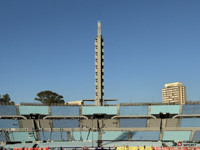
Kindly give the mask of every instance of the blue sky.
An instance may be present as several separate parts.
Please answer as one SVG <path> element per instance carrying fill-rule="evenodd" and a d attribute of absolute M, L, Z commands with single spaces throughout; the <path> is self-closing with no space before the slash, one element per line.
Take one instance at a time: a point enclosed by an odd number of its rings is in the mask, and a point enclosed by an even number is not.
<path fill-rule="evenodd" d="M 44 90 L 51 90 L 63 96 L 66 101 L 69 101 L 94 98 L 94 41 L 97 31 L 97 22 L 99 18 L 102 23 L 102 33 L 105 43 L 105 98 L 117 98 L 119 103 L 126 102 L 162 102 L 162 89 L 165 83 L 178 82 L 182 82 L 187 88 L 187 96 L 189 100 L 200 100 L 200 16 L 200 0 L 171 0 L 167 1 L 155 0 L 128 0 L 124 1 L 114 0 L 103 0 L 99 1 L 89 0 L 28 0 L 0 0 L 0 7 L 0 95 L 8 93 L 13 101 L 17 103 L 24 102 L 34 102 L 37 93 Z"/>

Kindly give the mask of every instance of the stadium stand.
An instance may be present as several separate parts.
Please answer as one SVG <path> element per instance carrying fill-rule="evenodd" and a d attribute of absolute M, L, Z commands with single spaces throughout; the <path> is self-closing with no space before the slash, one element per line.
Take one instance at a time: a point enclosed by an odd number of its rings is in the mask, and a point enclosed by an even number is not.
<path fill-rule="evenodd" d="M 49 115 L 48 106 L 19 106 L 20 115 L 24 115 L 37 114 L 45 115 Z"/>
<path fill-rule="evenodd" d="M 193 141 L 200 141 L 200 131 L 196 131 L 194 132 Z"/>
<path fill-rule="evenodd" d="M 35 106 L 27 105 L 29 106 L 20 105 L 16 107 L 12 105 L 5 105 L 5 108 L 12 109 L 9 114 L 4 108 L 4 105 L 0 105 L 5 111 L 0 110 L 0 112 L 4 118 L 0 118 L 0 141 L 6 142 L 20 142 L 24 141 L 28 142 L 35 141 L 44 141 L 65 142 L 74 147 L 74 142 L 81 147 L 84 142 L 89 145 L 97 145 L 97 141 L 100 139 L 104 144 L 102 145 L 112 145 L 117 141 L 123 145 L 126 143 L 134 146 L 139 141 L 147 142 L 148 141 L 157 141 L 161 140 L 166 141 L 176 141 L 174 140 L 183 141 L 200 141 L 200 118 L 194 118 L 196 116 L 188 116 L 193 118 L 185 118 L 183 116 L 172 119 L 175 115 L 182 111 L 187 114 L 198 114 L 198 109 L 187 111 L 183 109 L 190 109 L 197 106 L 193 105 L 189 105 L 188 107 L 177 105 L 165 105 L 123 106 L 117 107 L 119 106 Z M 160 113 L 166 113 L 175 114 L 163 119 L 160 115 Z M 96 114 L 103 114 L 107 114 L 105 118 L 95 118 Z M 23 115 L 27 118 L 19 117 L 5 117 L 6 114 L 18 116 Z M 46 145 L 56 147 L 56 144 L 47 142 Z M 29 114 L 41 114 L 39 118 L 34 118 L 34 115 Z M 150 114 L 153 114 L 156 119 L 151 118 Z M 76 116 L 83 116 L 82 119 Z M 2 129 L 6 131 L 1 131 Z"/>
<path fill-rule="evenodd" d="M 51 140 L 54 141 L 63 141 L 66 140 L 64 141 L 68 140 L 68 137 L 67 132 L 40 132 L 40 140 L 43 141 Z"/>
<path fill-rule="evenodd" d="M 127 145 L 131 147 L 138 147 L 136 146 L 144 147 L 144 145 L 147 146 L 152 147 L 152 145 L 156 146 L 157 147 L 161 147 L 162 145 L 162 143 L 161 142 L 145 141 L 111 141 L 113 142 L 108 141 L 104 141 L 103 144 L 104 147 L 113 147 L 113 145 L 117 146 L 122 147 Z M 134 149 L 137 150 L 137 148 Z"/>
<path fill-rule="evenodd" d="M 97 119 L 93 119 L 89 120 L 82 120 L 82 127 L 85 128 L 97 128 Z"/>
<path fill-rule="evenodd" d="M 74 131 L 76 132 L 72 131 L 71 134 L 71 140 L 74 141 L 78 141 L 93 140 L 98 140 L 98 133 L 97 132 L 93 132 L 79 131 L 81 132 Z"/>
<path fill-rule="evenodd" d="M 178 125 L 178 119 L 167 119 L 166 127 L 177 127 Z"/>
<path fill-rule="evenodd" d="M 9 135 L 10 141 L 36 141 L 37 140 L 35 132 L 11 132 L 13 131 L 9 132 Z"/>
<path fill-rule="evenodd" d="M 190 137 L 191 131 L 164 131 L 163 140 L 167 140 L 168 141 L 172 140 L 173 142 L 173 140 L 188 141 L 190 140 Z"/>
<path fill-rule="evenodd" d="M 102 124 L 103 128 L 115 128 L 119 127 L 118 122 L 117 120 L 105 119 L 103 121 L 103 126 Z"/>
<path fill-rule="evenodd" d="M 86 146 L 89 147 L 96 147 L 97 145 L 97 143 L 96 142 L 88 141 L 66 141 L 64 142 L 58 142 L 54 143 L 54 142 L 43 143 L 39 143 L 38 146 L 41 147 L 57 148 L 57 150 L 59 150 L 59 149 L 61 146 L 63 150 L 65 150 L 65 147 L 67 147 L 66 150 L 72 150 L 73 147 L 81 147 L 81 148 Z"/>
<path fill-rule="evenodd" d="M 160 128 L 161 120 L 162 119 L 149 119 L 149 125 L 150 123 L 149 127 L 150 127 L 157 128 L 155 127 Z"/>
<path fill-rule="evenodd" d="M 52 123 L 51 122 L 53 121 L 49 120 L 39 120 L 40 128 L 52 128 Z"/>
<path fill-rule="evenodd" d="M 102 140 L 123 140 L 121 141 L 125 140 L 129 140 L 129 132 L 127 131 L 105 131 L 102 135 Z"/>
<path fill-rule="evenodd" d="M 22 128 L 34 128 L 34 124 L 33 119 L 28 119 L 30 120 L 21 120 L 22 124 Z"/>
<path fill-rule="evenodd" d="M 151 114 L 155 114 L 166 113 L 175 114 L 179 114 L 180 110 L 180 105 L 152 105 L 151 108 Z"/>
<path fill-rule="evenodd" d="M 24 148 L 24 147 L 28 148 L 32 148 L 34 144 L 32 143 L 22 143 L 18 144 L 8 144 L 3 147 L 10 150 L 16 148 Z"/>
<path fill-rule="evenodd" d="M 160 132 L 158 131 L 135 131 L 133 132 L 132 133 L 132 140 L 143 141 L 147 141 L 147 140 L 151 141 L 156 140 L 154 141 L 158 141 L 160 136 Z"/>
<path fill-rule="evenodd" d="M 79 106 L 51 106 L 51 110 L 52 116 L 79 116 L 80 112 L 79 114 Z"/>
<path fill-rule="evenodd" d="M 183 105 L 182 108 L 182 114 L 200 114 L 200 110 L 199 107 L 200 109 L 200 104 L 193 104 L 191 105 Z"/>
<path fill-rule="evenodd" d="M 53 127 L 56 128 L 79 128 L 80 126 L 79 120 L 77 119 L 63 119 L 59 120 L 53 120 Z"/>
<path fill-rule="evenodd" d="M 3 130 L 1 131 L 0 132 L 0 142 L 6 142 L 6 136 Z"/>
<path fill-rule="evenodd" d="M 148 115 L 148 106 L 120 106 L 120 115 Z"/>
<path fill-rule="evenodd" d="M 124 127 L 122 128 L 127 127 L 132 127 L 132 128 L 136 127 L 140 127 L 140 128 L 148 126 L 147 125 L 147 120 L 145 119 L 120 119 L 120 127 Z"/>
<path fill-rule="evenodd" d="M 8 119 L 0 119 L 0 128 L 19 128 L 19 125 L 18 120 Z"/>
<path fill-rule="evenodd" d="M 105 119 L 104 119 L 102 123 L 101 121 L 99 122 L 100 126 L 103 126 L 105 128 L 115 128 L 119 127 L 118 121 L 117 120 Z M 97 119 L 92 119 L 88 120 L 82 120 L 82 127 L 85 128 L 83 127 L 88 128 L 97 128 Z"/>
<path fill-rule="evenodd" d="M 82 115 L 88 115 L 99 114 L 103 113 L 109 115 L 116 115 L 117 113 L 117 107 L 115 106 L 108 106 L 110 107 L 106 106 L 83 106 L 82 109 Z"/>
<path fill-rule="evenodd" d="M 181 118 L 181 123 L 180 127 L 200 127 L 200 118 L 183 118 L 182 120 Z"/>
<path fill-rule="evenodd" d="M 17 113 L 15 105 L 0 105 L 0 115 L 17 115 Z"/>

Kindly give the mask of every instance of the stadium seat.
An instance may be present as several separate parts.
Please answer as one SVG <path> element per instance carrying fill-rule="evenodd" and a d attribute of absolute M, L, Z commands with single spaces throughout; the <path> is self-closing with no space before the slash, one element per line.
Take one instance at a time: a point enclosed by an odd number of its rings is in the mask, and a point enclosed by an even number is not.
<path fill-rule="evenodd" d="M 120 115 L 148 115 L 148 106 L 120 106 Z"/>
<path fill-rule="evenodd" d="M 129 132 L 127 131 L 107 131 L 103 133 L 102 136 L 102 140 L 128 140 L 129 138 Z"/>
<path fill-rule="evenodd" d="M 82 109 L 82 115 L 88 115 L 99 114 L 103 113 L 109 115 L 117 115 L 117 106 L 108 106 L 110 107 L 106 106 L 83 106 Z"/>
<path fill-rule="evenodd" d="M 20 115 L 24 115 L 37 114 L 45 115 L 49 115 L 48 106 L 19 106 Z"/>
<path fill-rule="evenodd" d="M 190 139 L 190 137 L 191 131 L 164 131 L 163 138 L 163 140 L 176 140 L 185 141 L 189 141 Z"/>
<path fill-rule="evenodd" d="M 143 128 L 147 126 L 147 120 L 145 119 L 120 119 L 120 127 L 122 128 L 123 126 L 123 128 L 127 127 L 131 128 L 130 127 L 134 128 L 134 127 L 138 128 L 138 127 L 142 128 L 143 126 Z"/>
<path fill-rule="evenodd" d="M 79 106 L 51 106 L 51 110 L 52 116 L 79 116 L 80 112 L 79 114 Z"/>

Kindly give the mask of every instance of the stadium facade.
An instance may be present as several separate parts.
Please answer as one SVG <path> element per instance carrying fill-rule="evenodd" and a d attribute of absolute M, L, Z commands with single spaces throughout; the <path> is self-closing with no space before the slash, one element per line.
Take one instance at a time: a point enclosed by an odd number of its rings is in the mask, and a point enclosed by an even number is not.
<path fill-rule="evenodd" d="M 124 142 L 129 143 L 128 145 L 138 145 L 138 141 L 145 141 L 156 142 L 160 141 L 167 142 L 172 142 L 176 141 L 189 142 L 193 141 L 198 142 L 200 139 L 200 104 L 172 105 L 144 104 L 127 104 L 100 106 L 59 106 L 53 105 L 51 106 L 27 104 L 22 104 L 18 105 L 0 105 L 0 140 L 6 143 L 46 141 L 63 141 L 71 146 L 77 146 L 76 141 L 80 141 L 77 143 L 89 146 L 94 146 L 98 144 L 98 142 L 104 146 L 111 146 L 116 145 L 120 146 L 124 145 Z M 155 144 L 149 143 L 150 146 Z"/>
<path fill-rule="evenodd" d="M 100 22 L 98 22 L 98 34 L 95 40 L 95 54 L 97 51 L 97 56 L 95 56 L 95 67 L 97 66 L 95 73 L 96 75 L 95 88 L 95 105 L 85 105 L 83 102 L 82 105 L 59 105 L 53 104 L 50 106 L 43 104 L 38 104 L 22 103 L 18 105 L 0 105 L 0 141 L 4 148 L 25 147 L 96 147 L 108 147 L 129 145 L 130 146 L 161 146 L 165 141 L 165 145 L 172 146 L 176 141 L 187 142 L 200 142 L 200 103 L 186 103 L 186 105 L 154 103 L 142 103 L 138 104 L 128 103 L 123 103 L 114 105 L 104 104 L 103 77 L 103 39 L 101 35 Z"/>

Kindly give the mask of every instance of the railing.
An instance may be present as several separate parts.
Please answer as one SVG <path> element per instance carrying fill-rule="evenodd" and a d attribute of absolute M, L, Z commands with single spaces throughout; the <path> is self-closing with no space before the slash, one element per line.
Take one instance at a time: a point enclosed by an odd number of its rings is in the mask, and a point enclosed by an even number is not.
<path fill-rule="evenodd" d="M 148 105 L 146 106 L 153 105 L 180 105 L 177 103 L 163 103 L 159 102 L 155 102 L 153 103 L 120 103 L 120 106 L 139 106 L 143 105 L 141 106 Z"/>
<path fill-rule="evenodd" d="M 120 119 L 124 118 L 122 119 L 131 118 L 138 118 L 136 119 L 141 118 L 151 118 L 156 119 L 156 117 L 151 115 L 140 115 L 142 116 L 138 115 L 133 115 L 135 116 L 131 115 L 125 115 L 121 116 L 114 116 L 110 119 Z"/>
<path fill-rule="evenodd" d="M 47 116 L 43 118 L 43 120 L 50 119 L 76 119 L 74 118 L 80 119 L 84 119 L 88 120 L 88 117 L 84 116 Z"/>
<path fill-rule="evenodd" d="M 21 118 L 25 120 L 26 120 L 28 119 L 24 116 L 12 115 L 0 115 L 0 117 L 1 119 L 6 118 L 12 118 L 10 119 L 15 118 Z"/>
<path fill-rule="evenodd" d="M 61 103 L 52 103 L 50 104 L 46 103 L 20 103 L 21 106 L 80 106 L 78 105 L 65 104 Z"/>
<path fill-rule="evenodd" d="M 15 103 L 8 103 L 0 102 L 0 105 L 15 105 Z"/>

